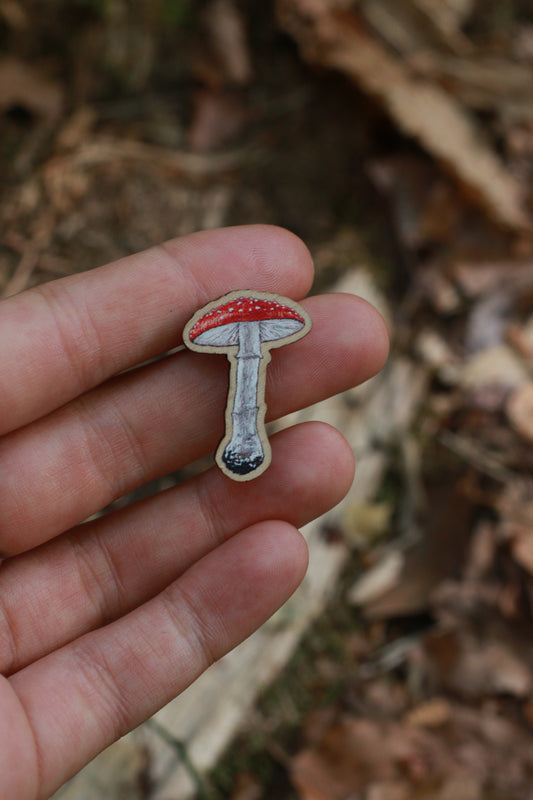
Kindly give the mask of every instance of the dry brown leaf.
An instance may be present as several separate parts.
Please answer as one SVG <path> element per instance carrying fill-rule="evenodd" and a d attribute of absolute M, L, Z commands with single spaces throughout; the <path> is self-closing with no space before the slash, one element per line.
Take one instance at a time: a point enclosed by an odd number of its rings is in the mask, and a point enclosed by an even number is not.
<path fill-rule="evenodd" d="M 511 424 L 518 434 L 524 438 L 527 442 L 533 442 L 533 382 L 528 382 L 515 390 L 509 398 L 507 405 L 507 415 Z"/>
<path fill-rule="evenodd" d="M 441 370 L 455 363 L 457 359 L 447 341 L 436 330 L 428 328 L 423 328 L 418 334 L 414 342 L 414 349 L 417 355 L 433 370 Z"/>
<path fill-rule="evenodd" d="M 451 708 L 450 704 L 445 698 L 439 697 L 435 697 L 413 708 L 406 716 L 406 724 L 412 727 L 433 728 L 437 728 L 443 725 L 450 719 L 451 713 Z"/>
<path fill-rule="evenodd" d="M 361 4 L 361 12 L 372 27 L 379 31 L 380 36 L 396 51 L 407 57 L 429 48 L 448 53 L 467 53 L 473 48 L 461 29 L 461 22 L 468 14 L 472 5 L 470 0 L 470 9 L 464 2 L 461 8 L 455 0 L 400 0 L 372 0 Z"/>
<path fill-rule="evenodd" d="M 506 339 L 516 352 L 530 364 L 533 364 L 533 318 L 531 318 L 523 325 L 514 322 L 510 322 L 506 331 Z"/>
<path fill-rule="evenodd" d="M 446 244 L 458 233 L 459 227 L 463 219 L 459 191 L 454 183 L 437 168 L 433 162 L 421 155 L 408 154 L 383 157 L 370 161 L 367 168 L 369 175 L 379 190 L 388 198 L 399 238 L 405 248 L 413 250 L 437 243 Z"/>
<path fill-rule="evenodd" d="M 490 574 L 497 556 L 495 523 L 491 520 L 483 519 L 478 522 L 473 533 L 463 572 L 463 581 L 469 583 L 477 583 L 481 581 Z"/>
<path fill-rule="evenodd" d="M 341 71 L 364 91 L 378 99 L 404 133 L 414 138 L 458 179 L 478 203 L 484 207 L 498 223 L 512 229 L 522 229 L 531 226 L 523 208 L 523 191 L 482 136 L 472 120 L 456 100 L 442 88 L 427 81 L 414 78 L 407 66 L 389 52 L 363 28 L 355 12 L 344 11 L 342 0 L 278 0 L 277 6 L 281 25 L 297 39 L 305 59 Z"/>
<path fill-rule="evenodd" d="M 312 745 L 301 751 L 292 761 L 290 767 L 291 778 L 301 800 L 345 800 L 349 797 L 369 796 L 365 793 L 378 783 L 393 785 L 405 782 L 409 785 L 439 785 L 447 775 L 453 772 L 457 773 L 458 764 L 454 756 L 446 746 L 433 732 L 391 721 L 344 716 L 327 727 L 320 738 Z"/>
<path fill-rule="evenodd" d="M 71 150 L 82 145 L 83 141 L 87 139 L 91 129 L 96 119 L 96 111 L 91 107 L 86 105 L 77 108 L 65 122 L 57 136 L 57 143 L 60 148 Z"/>
<path fill-rule="evenodd" d="M 498 532 L 502 540 L 509 540 L 521 535 L 526 531 L 533 529 L 533 481 L 528 479 L 522 480 L 517 479 L 508 483 L 498 500 L 497 509 L 501 520 Z"/>
<path fill-rule="evenodd" d="M 497 638 L 497 631 L 488 631 L 488 636 L 482 638 L 461 629 L 454 633 L 449 632 L 443 633 L 441 637 L 429 636 L 424 646 L 436 671 L 434 677 L 439 685 L 466 698 L 479 698 L 489 695 L 509 695 L 520 698 L 525 698 L 529 696 L 533 687 L 531 671 L 523 655 L 515 651 L 519 647 Z"/>
<path fill-rule="evenodd" d="M 458 776 L 453 776 L 446 780 L 444 784 L 438 792 L 429 796 L 426 800 L 460 800 L 484 800 L 484 791 L 481 780 L 473 776 L 467 775 L 460 775 Z"/>
<path fill-rule="evenodd" d="M 5 58 L 0 61 L 0 112 L 7 110 L 15 106 L 19 106 L 37 115 L 53 119 L 58 117 L 63 107 L 63 96 L 62 89 L 53 81 L 45 77 L 34 68 L 15 58 Z"/>
<path fill-rule="evenodd" d="M 374 602 L 390 591 L 396 588 L 404 567 L 404 556 L 399 550 L 391 549 L 382 556 L 377 563 L 364 572 L 356 581 L 347 594 L 347 598 L 350 603 L 357 605 L 364 605 Z"/>
<path fill-rule="evenodd" d="M 473 11 L 475 4 L 475 0 L 415 0 L 415 4 L 422 10 L 424 10 L 428 17 L 432 18 L 433 24 L 439 28 L 444 34 L 459 34 L 461 27 Z"/>
<path fill-rule="evenodd" d="M 527 382 L 529 377 L 527 369 L 521 360 L 507 344 L 498 344 L 476 352 L 464 359 L 456 375 L 457 382 L 463 389 L 472 390 L 484 386 L 497 385 L 511 388 L 523 385 Z"/>
<path fill-rule="evenodd" d="M 509 59 L 490 57 L 477 53 L 471 58 L 459 58 L 432 54 L 430 58 L 427 54 L 416 65 L 426 77 L 446 85 L 462 103 L 477 110 L 491 111 L 500 115 L 505 123 L 527 122 L 531 120 L 533 113 L 533 73 L 530 67 Z"/>
<path fill-rule="evenodd" d="M 533 728 L 533 699 L 529 699 L 525 701 L 522 707 L 522 712 L 529 726 Z"/>
<path fill-rule="evenodd" d="M 301 800 L 401 800 L 482 800 L 489 797 L 499 800 L 523 800 L 530 797 L 533 748 L 528 731 L 516 717 L 508 719 L 497 704 L 493 702 L 470 706 L 450 700 L 448 704 L 446 725 L 430 730 L 390 720 L 394 712 L 381 719 L 347 716 L 331 718 L 309 745 L 296 756 L 290 764 L 291 778 Z M 425 704 L 429 709 L 432 700 Z"/>
<path fill-rule="evenodd" d="M 470 533 L 469 526 L 471 511 L 469 503 L 462 493 L 454 478 L 441 476 L 439 485 L 428 484 L 425 488 L 426 504 L 420 519 L 420 526 L 425 535 L 405 552 L 391 547 L 382 560 L 360 577 L 349 591 L 347 600 L 361 606 L 366 618 L 379 619 L 421 613 L 427 608 L 431 594 L 440 581 L 455 573 L 463 559 L 469 540 Z"/>
<path fill-rule="evenodd" d="M 533 575 L 533 530 L 529 530 L 520 535 L 513 541 L 512 550 L 513 556 L 520 565 L 532 575 Z"/>
<path fill-rule="evenodd" d="M 515 293 L 527 290 L 533 283 L 533 262 L 530 258 L 522 260 L 486 261 L 469 262 L 465 261 L 458 261 L 451 266 L 451 276 L 462 292 L 470 298 L 475 298 L 488 292 L 511 288 Z"/>
<path fill-rule="evenodd" d="M 380 780 L 368 786 L 365 796 L 365 800 L 409 800 L 412 796 L 412 790 L 407 781 L 382 781 Z"/>
<path fill-rule="evenodd" d="M 470 309 L 466 322 L 463 340 L 465 349 L 469 354 L 499 346 L 504 340 L 507 326 L 508 326 L 512 310 L 513 300 L 512 294 L 502 288 L 498 292 L 488 293 L 477 300 Z"/>
<path fill-rule="evenodd" d="M 341 519 L 342 532 L 345 539 L 351 546 L 362 549 L 367 548 L 381 538 L 390 530 L 393 508 L 391 503 L 381 502 L 383 503 L 362 503 L 352 504 L 348 503 L 342 512 Z"/>
<path fill-rule="evenodd" d="M 394 751 L 401 742 L 390 735 L 386 743 L 383 727 L 370 720 L 344 718 L 328 727 L 316 746 L 304 750 L 293 759 L 291 766 L 291 778 L 302 800 L 342 800 L 353 792 L 359 791 L 373 778 L 384 780 L 397 778 Z"/>
<path fill-rule="evenodd" d="M 20 3 L 15 0 L 1 0 L 0 5 L 0 16 L 5 22 L 9 26 L 16 30 L 24 30 L 30 23 L 30 17 L 28 11 L 24 9 Z"/>

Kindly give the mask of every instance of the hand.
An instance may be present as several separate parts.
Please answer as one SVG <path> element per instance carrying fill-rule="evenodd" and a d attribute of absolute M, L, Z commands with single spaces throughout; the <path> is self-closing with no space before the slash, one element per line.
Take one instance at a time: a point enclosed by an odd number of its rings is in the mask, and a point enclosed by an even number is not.
<path fill-rule="evenodd" d="M 308 251 L 295 236 L 277 228 L 254 226 L 194 234 L 95 270 L 53 282 L 6 300 L 0 306 L 0 541 L 0 666 L 0 797 L 21 800 L 46 798 L 104 747 L 146 719 L 267 619 L 296 588 L 306 571 L 306 545 L 296 529 L 341 500 L 353 477 L 352 453 L 339 433 L 324 424 L 306 423 L 272 437 L 273 464 L 259 479 L 243 484 L 230 481 L 216 467 L 168 491 L 85 523 L 90 515 L 141 484 L 181 467 L 213 449 L 222 433 L 227 377 L 226 358 L 183 352 L 124 373 L 123 371 L 178 345 L 183 325 L 198 307 L 236 287 L 274 292 L 300 300 L 311 286 L 312 269 Z M 380 369 L 387 355 L 387 337 L 381 317 L 365 302 L 348 295 L 326 295 L 303 302 L 315 323 L 308 337 L 276 352 L 268 371 L 267 401 L 273 419 L 363 381 Z"/>

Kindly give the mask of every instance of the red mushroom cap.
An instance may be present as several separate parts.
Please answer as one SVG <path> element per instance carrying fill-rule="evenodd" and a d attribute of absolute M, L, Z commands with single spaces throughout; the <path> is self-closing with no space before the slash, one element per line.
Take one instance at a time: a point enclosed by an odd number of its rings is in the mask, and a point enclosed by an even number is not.
<path fill-rule="evenodd" d="M 293 319 L 305 324 L 305 320 L 293 308 L 275 301 L 251 297 L 240 297 L 232 300 L 208 312 L 198 320 L 189 332 L 189 336 L 191 340 L 208 330 L 224 325 L 239 322 L 263 321 L 277 319 Z"/>

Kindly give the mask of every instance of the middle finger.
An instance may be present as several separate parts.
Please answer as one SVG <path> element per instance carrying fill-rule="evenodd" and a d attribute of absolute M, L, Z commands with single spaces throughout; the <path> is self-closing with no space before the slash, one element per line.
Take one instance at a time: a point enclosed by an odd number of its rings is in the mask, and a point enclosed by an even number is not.
<path fill-rule="evenodd" d="M 177 356 L 118 377 L 77 399 L 47 417 L 4 437 L 0 444 L 0 552 L 5 556 L 23 552 L 74 526 L 121 495 L 151 479 L 175 470 L 209 451 L 221 436 L 227 365 L 221 357 L 182 353 Z M 310 335 L 275 354 L 267 374 L 267 397 L 271 419 L 338 392 L 366 379 L 381 367 L 386 354 L 387 342 L 382 320 L 374 309 L 363 301 L 347 294 L 311 298 L 304 303 L 314 322 Z"/>

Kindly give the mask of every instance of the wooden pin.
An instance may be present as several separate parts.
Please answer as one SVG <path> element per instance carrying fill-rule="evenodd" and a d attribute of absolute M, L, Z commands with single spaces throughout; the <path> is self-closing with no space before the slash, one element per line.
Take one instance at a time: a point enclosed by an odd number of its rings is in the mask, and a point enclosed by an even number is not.
<path fill-rule="evenodd" d="M 216 462 L 225 475 L 236 481 L 248 481 L 261 475 L 271 463 L 271 450 L 264 423 L 266 411 L 265 392 L 266 370 L 271 357 L 270 350 L 289 344 L 305 336 L 311 330 L 312 322 L 308 314 L 293 300 L 274 294 L 245 290 L 231 292 L 206 305 L 197 311 L 185 326 L 183 333 L 184 344 L 192 350 L 205 353 L 226 354 L 230 364 L 229 386 L 225 416 L 225 434 L 218 446 L 215 457 Z"/>

